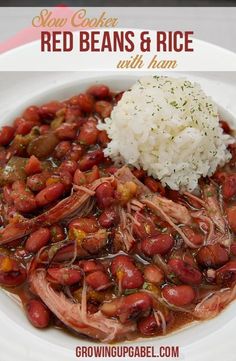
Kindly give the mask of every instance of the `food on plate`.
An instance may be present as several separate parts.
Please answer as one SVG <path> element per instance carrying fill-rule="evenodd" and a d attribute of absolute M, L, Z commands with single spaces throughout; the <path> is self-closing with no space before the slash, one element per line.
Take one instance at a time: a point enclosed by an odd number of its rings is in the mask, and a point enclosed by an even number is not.
<path fill-rule="evenodd" d="M 0 182 L 1 186 L 0 213 L 0 283 L 3 288 L 18 295 L 29 321 L 37 328 L 55 327 L 69 330 L 102 342 L 113 342 L 164 335 L 196 320 L 210 319 L 220 313 L 236 296 L 236 145 L 233 131 L 225 118 L 221 119 L 216 107 L 197 85 L 185 80 L 162 77 L 139 80 L 130 91 L 112 92 L 108 86 L 97 84 L 67 100 L 30 106 L 9 125 L 3 126 L 0 132 Z M 150 96 L 150 107 L 146 101 Z M 204 126 L 207 134 L 202 134 Z"/>

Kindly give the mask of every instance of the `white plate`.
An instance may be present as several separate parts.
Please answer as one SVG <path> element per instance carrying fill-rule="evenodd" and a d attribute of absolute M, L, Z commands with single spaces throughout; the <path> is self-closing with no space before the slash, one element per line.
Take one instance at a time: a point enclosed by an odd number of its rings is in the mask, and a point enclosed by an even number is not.
<path fill-rule="evenodd" d="M 92 345 L 92 342 L 81 340 L 63 332 L 52 329 L 41 331 L 34 329 L 26 319 L 22 311 L 6 294 L 0 291 L 0 313 L 1 325 L 0 329 L 1 349 L 0 361 L 20 360 L 31 361 L 62 361 L 75 359 L 75 346 L 80 345 Z M 20 73 L 8 74 L 8 83 L 15 81 L 19 76 L 21 89 L 20 100 L 16 89 L 10 96 L 8 92 L 2 100 L 5 107 L 1 109 L 1 125 L 10 121 L 24 109 L 27 105 L 36 104 L 54 99 L 64 99 L 85 89 L 91 84 L 98 82 L 103 82 L 111 86 L 115 90 L 127 89 L 137 78 L 136 74 L 103 75 L 99 74 L 90 75 L 74 73 L 42 73 L 38 74 L 32 73 L 24 73 L 24 79 Z M 181 352 L 181 358 L 189 361 L 200 360 L 219 361 L 223 356 L 225 361 L 236 360 L 230 356 L 234 351 L 234 330 L 236 323 L 234 316 L 236 312 L 236 303 L 232 303 L 229 307 L 216 318 L 209 321 L 203 322 L 171 335 L 161 338 L 136 342 L 136 344 L 161 346 L 162 345 L 179 345 Z M 199 81 L 207 93 L 213 96 L 218 103 L 232 113 L 236 114 L 235 103 L 236 90 L 235 85 L 236 76 L 232 73 L 195 74 L 184 74 L 190 79 Z M 40 85 L 37 90 L 35 88 L 35 79 L 40 80 Z M 1 95 L 4 89 L 0 88 Z M 57 78 L 57 86 L 54 85 Z M 231 117 L 228 112 L 227 117 Z M 32 88 L 30 83 L 34 84 Z"/>

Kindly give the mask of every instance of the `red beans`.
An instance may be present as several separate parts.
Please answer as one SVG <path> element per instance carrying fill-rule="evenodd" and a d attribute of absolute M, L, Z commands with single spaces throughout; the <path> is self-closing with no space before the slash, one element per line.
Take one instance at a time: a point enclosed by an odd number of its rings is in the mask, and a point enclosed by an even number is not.
<path fill-rule="evenodd" d="M 24 182 L 20 181 L 17 181 L 13 183 L 12 188 L 12 198 L 14 201 L 14 205 L 17 210 L 21 212 L 26 213 L 31 212 L 35 210 L 37 206 L 36 201 L 34 196 L 31 192 L 26 186 Z"/>
<path fill-rule="evenodd" d="M 146 336 L 149 336 L 157 334 L 161 329 L 160 325 L 157 325 L 156 319 L 154 315 L 152 314 L 147 317 L 142 319 L 138 322 L 138 329 L 140 333 Z"/>
<path fill-rule="evenodd" d="M 59 168 L 60 171 L 66 171 L 68 172 L 73 176 L 76 170 L 77 170 L 77 166 L 78 166 L 76 161 L 72 160 L 67 160 L 62 162 Z"/>
<path fill-rule="evenodd" d="M 42 190 L 37 194 L 35 198 L 38 206 L 41 207 L 45 206 L 52 202 L 57 200 L 64 192 L 65 188 L 63 184 L 58 182 L 58 183 L 53 184 L 48 186 Z"/>
<path fill-rule="evenodd" d="M 236 193 L 236 174 L 226 175 L 224 182 L 223 180 L 222 189 L 222 193 L 225 200 L 229 199 L 235 195 Z"/>
<path fill-rule="evenodd" d="M 79 229 L 87 233 L 95 233 L 98 229 L 98 224 L 96 219 L 94 218 L 85 217 L 81 217 L 75 219 L 70 222 L 69 227 L 70 229 L 75 228 Z"/>
<path fill-rule="evenodd" d="M 100 100 L 102 101 L 97 101 L 95 104 L 95 111 L 103 118 L 109 117 L 111 113 L 113 107 L 111 103 L 107 102 L 108 101 Z"/>
<path fill-rule="evenodd" d="M 25 249 L 30 252 L 34 252 L 34 253 L 38 252 L 41 248 L 47 245 L 49 241 L 51 236 L 50 231 L 48 228 L 42 228 L 44 227 L 40 228 L 36 231 L 32 233 L 31 234 L 27 240 L 25 245 Z"/>
<path fill-rule="evenodd" d="M 55 151 L 55 157 L 58 159 L 63 159 L 71 149 L 71 143 L 68 141 L 62 141 L 56 146 Z"/>
<path fill-rule="evenodd" d="M 216 280 L 217 284 L 229 287 L 236 281 L 236 261 L 231 260 L 219 269 L 216 272 Z"/>
<path fill-rule="evenodd" d="M 222 120 L 221 119 L 219 123 L 224 132 L 225 133 L 229 134 L 231 133 L 231 129 L 229 125 L 226 121 Z"/>
<path fill-rule="evenodd" d="M 0 132 L 0 145 L 7 145 L 12 141 L 14 137 L 15 129 L 13 127 L 9 126 L 3 126 Z"/>
<path fill-rule="evenodd" d="M 0 255 L 0 284 L 1 284 L 6 287 L 15 287 L 21 285 L 26 279 L 26 272 L 22 265 L 16 260 L 8 256 L 2 255 Z"/>
<path fill-rule="evenodd" d="M 79 262 L 80 269 L 81 267 L 85 273 L 88 273 L 98 271 L 103 271 L 104 269 L 104 268 L 101 262 L 94 260 L 83 260 Z"/>
<path fill-rule="evenodd" d="M 103 160 L 104 162 L 104 156 L 103 151 L 99 149 L 88 153 L 83 156 L 79 162 L 79 169 L 82 171 L 86 171 L 91 169 L 94 165 L 99 165 Z"/>
<path fill-rule="evenodd" d="M 32 191 L 37 192 L 38 192 L 45 188 L 46 182 L 47 177 L 48 179 L 48 174 L 43 172 L 43 173 L 33 175 L 28 177 L 27 180 L 27 185 Z"/>
<path fill-rule="evenodd" d="M 200 284 L 202 279 L 202 275 L 200 271 L 194 267 L 180 259 L 174 259 L 174 258 L 169 260 L 168 265 L 169 266 L 171 271 L 175 273 L 179 280 L 184 283 L 196 285 Z"/>
<path fill-rule="evenodd" d="M 76 101 L 77 104 L 80 108 L 82 112 L 89 113 L 93 111 L 94 109 L 94 99 L 91 95 L 81 93 L 83 94 L 79 94 L 76 98 L 77 98 Z"/>
<path fill-rule="evenodd" d="M 59 127 L 55 130 L 57 137 L 61 140 L 72 140 L 76 138 L 77 134 L 77 130 L 78 128 L 76 124 L 72 123 L 64 123 Z"/>
<path fill-rule="evenodd" d="M 111 271 L 113 275 L 115 275 L 122 289 L 131 289 L 138 288 L 142 287 L 144 280 L 143 276 L 141 272 L 135 265 L 130 257 L 122 256 L 118 256 L 113 259 L 111 266 Z"/>
<path fill-rule="evenodd" d="M 95 120 L 91 119 L 90 118 L 87 122 L 82 125 L 78 138 L 79 142 L 82 144 L 91 145 L 96 144 L 99 132 L 98 128 L 97 130 L 97 125 Z"/>
<path fill-rule="evenodd" d="M 143 253 L 149 256 L 152 256 L 156 254 L 164 255 L 168 252 L 170 251 L 174 244 L 174 241 L 172 236 L 168 234 L 159 234 L 159 235 L 142 240 L 141 245 L 141 249 Z"/>
<path fill-rule="evenodd" d="M 32 129 L 36 124 L 32 121 L 28 121 L 23 118 L 17 118 L 15 121 L 15 125 L 16 129 L 15 133 L 19 135 L 27 135 Z"/>
<path fill-rule="evenodd" d="M 88 275 L 87 275 L 85 279 L 87 284 L 95 290 L 99 291 L 107 289 L 111 286 L 111 282 L 107 274 L 104 272 L 100 270 L 96 270 L 98 271 L 92 272 Z"/>
<path fill-rule="evenodd" d="M 53 267 L 55 268 L 50 268 L 47 270 L 48 278 L 50 282 L 55 283 L 66 286 L 66 285 L 70 286 L 74 284 L 79 282 L 82 278 L 82 275 L 80 270 L 75 268 L 68 268 L 64 267 L 58 268 L 60 267 Z"/>
<path fill-rule="evenodd" d="M 229 255 L 226 249 L 222 246 L 218 244 L 212 244 L 214 245 L 209 245 L 201 247 L 201 248 L 198 252 L 196 257 L 197 261 L 201 266 L 211 268 L 217 268 L 221 266 L 226 263 L 229 259 Z"/>
<path fill-rule="evenodd" d="M 111 184 L 107 182 L 102 184 L 96 189 L 96 196 L 97 202 L 99 207 L 103 209 L 108 207 L 111 206 L 114 201 L 114 189 Z"/>
<path fill-rule="evenodd" d="M 155 284 L 159 284 L 163 282 L 164 280 L 164 273 L 160 268 L 153 264 L 148 264 L 150 265 L 145 266 L 144 271 L 144 279 L 148 282 Z"/>
<path fill-rule="evenodd" d="M 114 208 L 111 207 L 106 209 L 100 215 L 98 220 L 101 226 L 105 228 L 109 228 L 116 225 L 119 221 L 119 216 L 117 212 Z"/>
<path fill-rule="evenodd" d="M 98 137 L 97 140 L 100 145 L 104 147 L 106 147 L 110 140 L 108 136 L 106 131 L 104 129 L 103 131 L 99 131 Z"/>
<path fill-rule="evenodd" d="M 72 160 L 78 161 L 81 157 L 83 153 L 83 149 L 81 145 L 77 144 L 73 144 L 71 150 L 68 155 L 68 158 Z"/>
<path fill-rule="evenodd" d="M 199 232 L 192 229 L 191 227 L 187 226 L 183 226 L 182 229 L 183 231 L 190 241 L 196 245 L 200 245 L 202 244 L 204 239 L 204 235 L 200 233 Z"/>
<path fill-rule="evenodd" d="M 61 109 L 62 109 L 64 105 L 61 103 L 57 101 L 52 101 L 48 103 L 41 106 L 38 111 L 40 116 L 40 118 L 45 119 L 49 119 L 54 118 L 57 112 Z"/>
<path fill-rule="evenodd" d="M 50 319 L 50 312 L 46 306 L 40 301 L 39 300 L 31 299 L 26 305 L 26 313 L 29 320 L 35 328 L 45 328 L 49 325 Z"/>
<path fill-rule="evenodd" d="M 157 229 L 152 219 L 149 217 L 141 216 L 143 215 L 139 214 L 136 217 L 136 219 L 138 223 L 137 224 L 135 223 L 133 227 L 133 231 L 135 236 L 141 239 L 142 239 L 153 236 L 156 234 L 157 234 Z"/>
<path fill-rule="evenodd" d="M 232 231 L 236 233 L 236 206 L 231 206 L 231 207 L 227 209 L 227 212 L 226 210 L 229 225 Z"/>
<path fill-rule="evenodd" d="M 136 319 L 144 315 L 149 313 L 152 306 L 152 301 L 151 297 L 147 294 L 143 292 L 137 292 L 124 297 L 120 307 L 119 307 L 117 311 L 117 315 L 118 315 L 121 323 L 125 323 L 132 319 Z"/>
<path fill-rule="evenodd" d="M 95 85 L 90 87 L 87 91 L 87 93 L 93 96 L 98 99 L 106 99 L 110 94 L 110 89 L 105 85 L 101 84 L 99 85 Z"/>
<path fill-rule="evenodd" d="M 191 304 L 194 301 L 195 297 L 195 293 L 194 289 L 190 286 L 188 285 L 177 285 L 169 286 L 171 285 L 166 285 L 162 290 L 163 297 L 171 304 L 181 307 L 184 306 Z"/>
<path fill-rule="evenodd" d="M 32 106 L 28 107 L 23 113 L 22 116 L 26 121 L 39 122 L 40 120 L 39 112 L 39 108 L 36 106 Z"/>
<path fill-rule="evenodd" d="M 27 175 L 32 175 L 36 173 L 40 173 L 42 171 L 41 162 L 33 155 L 32 155 L 27 162 L 25 167 L 25 171 Z"/>

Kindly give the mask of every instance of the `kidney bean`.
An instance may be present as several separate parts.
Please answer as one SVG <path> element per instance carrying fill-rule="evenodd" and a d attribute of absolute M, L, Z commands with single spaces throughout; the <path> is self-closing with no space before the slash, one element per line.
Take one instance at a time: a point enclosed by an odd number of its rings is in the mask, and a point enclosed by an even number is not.
<path fill-rule="evenodd" d="M 182 230 L 191 242 L 195 244 L 196 245 L 201 245 L 203 243 L 204 239 L 204 235 L 200 233 L 199 232 L 192 229 L 192 228 L 188 226 L 184 226 L 183 225 Z"/>
<path fill-rule="evenodd" d="M 45 328 L 49 325 L 50 319 L 50 312 L 47 307 L 42 303 L 44 302 L 34 299 L 32 299 L 27 303 L 25 307 L 27 316 L 32 325 L 37 328 Z"/>
<path fill-rule="evenodd" d="M 159 284 L 163 282 L 164 280 L 164 273 L 160 268 L 153 264 L 148 264 L 150 265 L 145 266 L 144 271 L 144 279 L 148 282 L 155 284 Z"/>
<path fill-rule="evenodd" d="M 138 329 L 140 333 L 146 336 L 149 336 L 154 335 L 160 332 L 161 328 L 161 325 L 157 325 L 156 319 L 154 315 L 152 314 L 150 314 L 150 315 L 138 321 Z"/>
<path fill-rule="evenodd" d="M 116 276 L 120 284 L 122 289 L 130 289 L 139 288 L 143 286 L 144 280 L 143 276 L 141 272 L 135 265 L 135 264 L 130 261 L 129 262 L 129 258 L 120 258 L 121 256 L 117 256 L 112 262 L 111 266 L 111 270 L 112 274 Z M 117 257 L 119 257 L 119 258 L 118 260 Z"/>
<path fill-rule="evenodd" d="M 77 161 L 82 157 L 83 153 L 83 149 L 81 145 L 77 144 L 73 144 L 70 152 L 69 153 L 68 157 L 69 159 Z"/>
<path fill-rule="evenodd" d="M 74 284 L 79 282 L 82 278 L 82 275 L 80 270 L 75 268 L 70 268 L 64 267 L 58 268 L 60 267 L 55 267 L 53 268 L 48 268 L 47 272 L 49 281 L 53 283 L 55 283 L 66 286 L 66 285 L 70 286 Z"/>
<path fill-rule="evenodd" d="M 64 229 L 61 225 L 56 224 L 50 227 L 50 234 L 51 242 L 55 243 L 64 240 L 66 237 Z"/>
<path fill-rule="evenodd" d="M 68 123 L 73 122 L 77 122 L 80 118 L 82 114 L 82 113 L 79 107 L 69 107 L 66 109 L 65 116 L 65 121 Z"/>
<path fill-rule="evenodd" d="M 179 280 L 184 283 L 196 285 L 200 284 L 202 279 L 202 275 L 200 271 L 194 267 L 180 259 L 175 259 L 173 258 L 168 261 L 168 267 L 169 265 L 171 271 L 175 273 Z"/>
<path fill-rule="evenodd" d="M 6 287 L 15 287 L 21 285 L 26 279 L 26 272 L 22 265 L 16 260 L 6 255 L 0 255 L 0 284 L 1 284 Z"/>
<path fill-rule="evenodd" d="M 55 157 L 58 159 L 62 159 L 67 156 L 68 153 L 71 149 L 71 143 L 68 141 L 62 141 L 56 146 L 55 151 Z"/>
<path fill-rule="evenodd" d="M 45 188 L 46 182 L 47 177 L 48 179 L 48 173 L 44 172 L 41 172 L 43 173 L 33 175 L 28 177 L 27 180 L 27 185 L 32 191 L 37 192 L 38 192 Z"/>
<path fill-rule="evenodd" d="M 39 125 L 38 124 L 32 121 L 28 121 L 23 118 L 17 118 L 15 121 L 15 125 L 16 129 L 15 133 L 19 135 L 25 135 L 29 134 L 33 127 L 37 125 Z"/>
<path fill-rule="evenodd" d="M 35 198 L 38 206 L 41 207 L 45 206 L 54 201 L 55 201 L 64 193 L 65 187 L 62 183 L 56 183 L 51 185 L 50 185 L 45 188 L 38 193 Z"/>
<path fill-rule="evenodd" d="M 212 244 L 214 245 L 209 245 L 201 247 L 196 256 L 197 261 L 201 266 L 209 268 L 217 268 L 221 266 L 226 263 L 229 259 L 229 255 L 227 251 L 224 247 L 219 244 Z"/>
<path fill-rule="evenodd" d="M 83 156 L 79 162 L 79 169 L 82 171 L 86 171 L 91 169 L 94 165 L 98 165 L 102 162 L 104 161 L 104 155 L 102 150 L 100 149 L 88 153 Z"/>
<path fill-rule="evenodd" d="M 25 166 L 25 171 L 27 175 L 32 175 L 36 173 L 40 173 L 42 170 L 41 162 L 33 155 L 32 155 L 27 162 Z"/>
<path fill-rule="evenodd" d="M 102 100 L 95 102 L 95 112 L 97 112 L 102 118 L 106 118 L 110 116 L 111 112 L 113 107 L 111 103 L 107 101 Z"/>
<path fill-rule="evenodd" d="M 104 267 L 101 262 L 100 262 L 96 260 L 83 260 L 79 262 L 80 269 L 81 268 L 85 273 L 88 273 L 98 271 L 104 271 Z"/>
<path fill-rule="evenodd" d="M 58 169 L 55 174 L 55 177 L 59 176 L 59 182 L 63 184 L 66 192 L 67 191 L 68 191 L 71 187 L 73 181 L 73 177 L 72 174 L 65 169 Z M 46 184 L 48 185 L 47 182 Z"/>
<path fill-rule="evenodd" d="M 16 209 L 20 212 L 27 213 L 35 210 L 37 206 L 37 204 L 34 196 L 30 190 L 26 188 L 26 186 L 24 182 L 20 181 L 17 181 L 13 183 L 12 188 L 13 192 L 12 193 L 12 197 L 14 201 L 14 205 Z"/>
<path fill-rule="evenodd" d="M 95 193 L 97 202 L 99 207 L 103 209 L 109 207 L 113 204 L 114 200 L 114 189 L 111 184 L 112 183 L 107 182 L 102 184 L 97 188 Z"/>
<path fill-rule="evenodd" d="M 137 221 L 138 222 L 134 224 L 133 229 L 134 235 L 140 239 L 151 237 L 159 233 L 152 219 L 143 215 L 139 214 L 138 213 L 135 217 L 135 218 Z"/>
<path fill-rule="evenodd" d="M 14 137 L 15 131 L 14 127 L 10 126 L 3 126 L 0 132 L 0 145 L 4 145 L 3 146 L 7 145 L 12 141 Z"/>
<path fill-rule="evenodd" d="M 97 130 L 97 125 L 96 121 L 90 118 L 89 120 L 82 125 L 78 138 L 79 142 L 82 144 L 91 145 L 96 144 L 99 132 L 98 128 Z"/>
<path fill-rule="evenodd" d="M 99 227 L 96 219 L 91 217 L 92 218 L 86 217 L 78 217 L 80 218 L 76 218 L 69 223 L 69 229 L 74 228 L 80 229 L 81 230 L 87 233 L 93 233 L 97 232 Z"/>
<path fill-rule="evenodd" d="M 45 228 L 41 227 L 30 235 L 27 240 L 25 244 L 25 248 L 27 251 L 35 253 L 39 251 L 40 249 L 48 244 L 51 236 L 50 230 L 47 228 Z"/>
<path fill-rule="evenodd" d="M 57 137 L 61 140 L 72 140 L 76 138 L 78 129 L 77 125 L 73 123 L 64 123 L 58 127 L 55 132 L 56 132 Z"/>
<path fill-rule="evenodd" d="M 110 207 L 106 209 L 105 209 L 101 214 L 98 219 L 99 222 L 101 226 L 105 228 L 109 228 L 118 224 L 119 222 L 119 216 L 117 212 L 114 208 Z"/>
<path fill-rule="evenodd" d="M 97 270 L 97 271 L 89 273 L 86 277 L 85 279 L 87 284 L 95 290 L 99 291 L 107 289 L 111 286 L 111 282 L 107 274 L 104 272 L 100 270 Z"/>
<path fill-rule="evenodd" d="M 76 161 L 72 160 L 67 160 L 62 162 L 59 168 L 59 170 L 65 170 L 67 171 L 73 176 L 75 172 L 77 169 L 78 165 Z"/>
<path fill-rule="evenodd" d="M 231 260 L 219 269 L 216 272 L 216 280 L 217 284 L 222 285 L 229 287 L 236 281 L 236 261 Z"/>
<path fill-rule="evenodd" d="M 172 236 L 168 234 L 163 234 L 155 235 L 154 237 L 146 238 L 141 241 L 141 249 L 143 253 L 149 256 L 152 256 L 156 254 L 164 255 L 170 251 L 174 244 L 174 241 Z"/>
<path fill-rule="evenodd" d="M 184 306 L 191 304 L 194 300 L 196 295 L 194 289 L 189 285 L 175 285 L 169 286 L 171 285 L 166 285 L 162 290 L 162 294 L 163 296 L 169 303 L 179 307 Z"/>
<path fill-rule="evenodd" d="M 87 94 L 89 94 L 98 99 L 106 99 L 110 94 L 110 89 L 106 85 L 100 84 L 99 85 L 95 85 L 90 87 L 87 91 Z"/>
<path fill-rule="evenodd" d="M 90 94 L 86 94 L 82 93 L 77 96 L 73 97 L 70 101 L 70 103 L 78 105 L 82 112 L 89 113 L 93 111 L 94 109 L 94 99 Z"/>
<path fill-rule="evenodd" d="M 22 116 L 25 120 L 29 121 L 38 122 L 40 121 L 39 110 L 40 109 L 36 106 L 31 106 L 27 108 L 26 109 L 23 113 Z"/>
<path fill-rule="evenodd" d="M 99 131 L 98 137 L 97 140 L 100 145 L 101 143 L 101 146 L 106 147 L 107 145 L 110 141 L 110 140 L 106 131 L 104 129 L 103 131 Z"/>
<path fill-rule="evenodd" d="M 224 180 L 222 186 L 222 193 L 225 200 L 229 199 L 235 195 L 236 193 L 236 174 L 229 174 L 231 175 L 227 175 Z"/>
<path fill-rule="evenodd" d="M 152 306 L 152 298 L 147 294 L 143 292 L 138 292 L 129 295 L 123 298 L 123 301 L 117 311 L 117 315 L 118 315 L 121 323 L 125 323 L 131 320 L 132 319 L 136 319 L 140 317 L 141 316 L 147 315 L 150 311 Z"/>
<path fill-rule="evenodd" d="M 64 104 L 57 101 L 52 101 L 48 103 L 43 105 L 40 107 L 39 108 L 38 112 L 40 116 L 40 118 L 45 119 L 50 119 L 54 118 L 57 112 L 64 107 Z"/>
<path fill-rule="evenodd" d="M 114 276 L 123 266 L 134 266 L 134 261 L 132 257 L 125 255 L 118 255 L 112 259 L 111 266 L 111 271 Z"/>
<path fill-rule="evenodd" d="M 164 196 L 165 194 L 165 189 L 161 184 L 160 182 L 156 180 L 151 177 L 147 177 L 144 179 L 144 183 L 151 191 L 156 193 L 157 192 Z"/>

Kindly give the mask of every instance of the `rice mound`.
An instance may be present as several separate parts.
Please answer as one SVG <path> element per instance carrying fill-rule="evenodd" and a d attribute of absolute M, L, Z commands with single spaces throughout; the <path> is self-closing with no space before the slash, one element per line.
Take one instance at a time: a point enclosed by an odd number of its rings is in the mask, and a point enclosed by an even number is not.
<path fill-rule="evenodd" d="M 204 93 L 199 84 L 191 82 L 183 78 L 175 78 L 160 76 L 143 78 L 135 83 L 132 88 L 124 93 L 122 98 L 113 109 L 111 116 L 97 126 L 101 130 L 106 130 L 111 140 L 104 152 L 106 156 L 111 157 L 114 162 L 120 161 L 137 167 L 141 167 L 154 177 L 159 179 L 163 185 L 168 185 L 171 189 L 192 191 L 197 187 L 199 178 L 203 176 L 211 176 L 215 171 L 218 165 L 223 165 L 232 157 L 226 147 L 234 140 L 228 135 L 224 134 L 219 124 L 219 118 L 216 104 Z"/>

